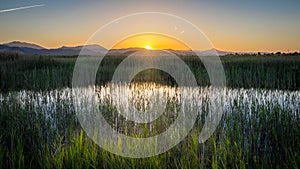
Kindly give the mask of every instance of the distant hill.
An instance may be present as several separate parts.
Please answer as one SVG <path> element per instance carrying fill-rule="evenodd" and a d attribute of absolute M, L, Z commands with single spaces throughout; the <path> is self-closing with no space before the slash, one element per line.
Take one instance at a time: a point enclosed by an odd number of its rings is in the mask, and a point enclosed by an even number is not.
<path fill-rule="evenodd" d="M 46 49 L 38 45 L 30 43 L 24 42 L 14 41 L 9 43 L 3 44 L 4 45 L 9 47 L 13 47 L 26 48 L 39 49 L 37 50 Z"/>
<path fill-rule="evenodd" d="M 86 55 L 98 55 L 98 54 L 106 52 L 108 50 L 103 47 L 99 45 L 87 45 L 85 46 L 68 47 L 64 46 L 60 48 L 54 49 L 49 49 L 45 51 L 42 52 L 42 55 L 59 55 L 70 56 L 79 55 L 80 53 L 81 52 Z M 80 51 L 84 48 L 84 49 L 83 51 Z"/>
<path fill-rule="evenodd" d="M 146 50 L 143 48 L 134 48 L 114 49 L 108 50 L 103 47 L 99 45 L 93 45 L 79 46 L 71 47 L 63 46 L 59 48 L 50 49 L 44 48 L 38 45 L 30 43 L 25 42 L 13 41 L 13 42 L 2 44 L 0 44 L 0 52 L 11 52 L 30 55 L 35 55 L 58 56 L 72 56 L 79 55 L 79 53 L 86 55 L 97 55 L 102 54 L 106 52 L 110 55 L 116 56 L 123 55 L 129 55 L 132 53 L 139 51 Z M 165 51 L 167 51 L 175 54 L 178 55 L 184 56 L 195 55 L 195 51 L 199 56 L 204 56 L 215 55 L 216 53 L 220 56 L 222 56 L 230 54 L 234 54 L 234 52 L 229 52 L 212 49 L 204 51 L 179 50 L 166 49 Z"/>
<path fill-rule="evenodd" d="M 78 55 L 84 47 L 84 49 L 82 52 L 86 55 L 96 55 L 103 52 L 107 51 L 105 48 L 99 45 L 90 45 L 82 46 L 68 47 L 64 46 L 59 48 L 51 49 L 47 49 L 35 44 L 28 43 L 24 42 L 19 42 L 15 41 L 10 43 L 2 44 L 0 46 L 0 52 L 13 52 L 22 54 L 35 55 L 57 56 L 60 55 L 67 56 L 71 56 Z"/>

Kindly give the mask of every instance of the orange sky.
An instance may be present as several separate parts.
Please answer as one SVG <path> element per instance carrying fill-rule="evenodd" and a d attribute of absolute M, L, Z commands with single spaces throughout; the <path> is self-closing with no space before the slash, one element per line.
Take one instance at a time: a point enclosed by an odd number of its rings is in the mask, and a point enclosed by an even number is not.
<path fill-rule="evenodd" d="M 139 35 L 133 36 L 123 40 L 115 45 L 113 48 L 117 49 L 131 47 L 144 48 L 148 45 L 152 47 L 154 49 L 170 49 L 185 50 L 189 50 L 189 49 L 186 45 L 181 42 L 177 40 L 166 36 L 155 34 L 141 34 L 143 35 Z"/>

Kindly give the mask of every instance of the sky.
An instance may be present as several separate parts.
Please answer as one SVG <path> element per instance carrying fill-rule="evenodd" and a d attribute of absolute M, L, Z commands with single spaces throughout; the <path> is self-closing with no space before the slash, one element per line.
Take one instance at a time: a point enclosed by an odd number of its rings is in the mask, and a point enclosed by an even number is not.
<path fill-rule="evenodd" d="M 161 35 L 145 33 L 146 34 L 141 34 L 129 37 L 116 43 L 113 47 L 118 49 L 123 48 L 127 46 L 145 48 L 143 47 L 150 46 L 150 49 L 169 49 L 186 50 L 190 50 L 190 48 L 188 46 L 181 42 L 176 39 L 170 38 L 171 37 Z"/>
<path fill-rule="evenodd" d="M 0 0 L 0 18 L 1 24 L 0 35 L 0 43 L 5 43 L 16 40 L 35 43 L 48 48 L 55 48 L 63 46 L 75 46 L 85 44 L 88 40 L 99 28 L 116 19 L 133 13 L 144 12 L 162 12 L 178 16 L 184 18 L 197 27 L 205 34 L 215 48 L 220 50 L 237 52 L 241 51 L 248 52 L 256 51 L 275 52 L 280 51 L 285 52 L 300 51 L 300 0 L 254 0 L 250 1 L 232 0 L 213 0 L 209 1 L 199 0 L 132 0 L 87 0 L 83 1 L 77 0 L 53 0 L 49 1 L 43 0 Z M 178 48 L 183 49 L 184 44 L 180 44 L 176 39 L 159 36 L 153 37 L 148 34 L 143 36 L 134 36 L 119 41 L 114 48 L 131 47 L 141 47 L 147 45 L 152 45 L 158 48 Z M 133 25 L 112 30 L 106 39 L 102 40 L 102 46 L 106 47 L 105 41 L 120 30 L 132 29 L 136 27 Z M 142 19 L 136 24 L 143 24 L 148 21 Z M 165 23 L 160 23 L 158 27 Z M 158 16 L 157 21 L 161 19 Z"/>

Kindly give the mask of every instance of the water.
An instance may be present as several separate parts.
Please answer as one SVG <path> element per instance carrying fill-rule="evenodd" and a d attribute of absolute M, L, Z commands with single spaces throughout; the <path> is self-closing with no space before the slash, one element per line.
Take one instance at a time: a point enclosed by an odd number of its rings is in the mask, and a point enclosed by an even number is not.
<path fill-rule="evenodd" d="M 118 128 L 118 123 L 123 122 L 136 123 L 152 123 L 160 119 L 169 119 L 170 124 L 175 120 L 179 113 L 183 113 L 187 111 L 200 115 L 209 111 L 222 111 L 222 115 L 231 114 L 237 112 L 237 106 L 240 113 L 247 114 L 247 117 L 251 117 L 253 113 L 263 106 L 267 107 L 272 112 L 276 108 L 288 111 L 294 115 L 299 115 L 300 111 L 300 91 L 269 90 L 259 89 L 236 89 L 222 88 L 200 87 L 195 88 L 187 87 L 175 87 L 160 85 L 153 83 L 140 83 L 138 84 L 109 84 L 92 88 L 86 89 L 87 94 L 82 94 L 77 100 L 83 104 L 87 96 L 93 101 L 94 106 L 114 109 L 110 111 L 111 115 L 107 115 L 108 121 L 111 120 L 110 124 Z M 49 91 L 44 91 L 40 92 L 23 90 L 18 92 L 11 92 L 4 94 L 0 93 L 0 101 L 10 103 L 11 99 L 18 103 L 20 109 L 28 109 L 34 112 L 38 112 L 43 113 L 48 121 L 55 121 L 56 119 L 58 110 L 68 113 L 74 113 L 75 107 L 74 100 L 76 100 L 71 88 L 66 88 Z M 92 105 L 88 105 L 89 109 L 93 109 Z M 218 110 L 214 108 L 222 107 Z"/>
<path fill-rule="evenodd" d="M 104 149 L 117 154 L 122 154 L 124 148 L 117 146 L 117 150 L 109 149 L 116 147 L 120 140 L 122 144 L 132 149 L 139 150 L 138 155 L 156 150 L 154 154 L 159 154 L 175 146 L 187 137 L 198 138 L 198 143 L 204 143 L 209 138 L 214 138 L 217 145 L 225 144 L 229 141 L 239 142 L 243 152 L 252 151 L 261 154 L 273 154 L 278 152 L 273 147 L 294 145 L 294 140 L 300 137 L 298 133 L 300 114 L 300 91 L 269 90 L 259 89 L 238 89 L 203 87 L 175 87 L 160 85 L 153 83 L 135 83 L 131 84 L 109 84 L 102 86 L 75 89 L 67 88 L 48 91 L 28 91 L 24 90 L 18 92 L 0 93 L 0 115 L 10 123 L 12 128 L 29 132 L 29 135 L 37 133 L 49 144 L 59 144 L 63 138 L 70 138 L 71 133 L 77 133 L 82 128 L 90 138 Z M 141 142 L 136 141 L 146 138 L 159 138 L 159 140 Z M 156 151 L 157 142 L 165 148 Z M 132 138 L 140 138 L 135 140 L 129 139 L 123 139 L 123 135 Z M 6 124 L 2 130 L 6 131 Z M 165 137 L 164 133 L 168 133 Z"/>

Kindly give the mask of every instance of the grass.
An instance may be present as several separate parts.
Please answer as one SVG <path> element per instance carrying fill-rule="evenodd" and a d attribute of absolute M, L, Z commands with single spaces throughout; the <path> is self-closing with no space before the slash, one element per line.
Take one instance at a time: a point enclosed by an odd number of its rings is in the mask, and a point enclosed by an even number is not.
<path fill-rule="evenodd" d="M 96 145 L 86 134 L 82 129 L 74 113 L 74 106 L 71 98 L 68 94 L 71 90 L 67 88 L 51 91 L 32 92 L 28 91 L 12 92 L 1 95 L 0 109 L 1 155 L 1 168 L 8 168 L 162 168 L 279 168 L 295 168 L 299 167 L 300 158 L 299 154 L 300 150 L 299 142 L 300 134 L 300 107 L 292 107 L 299 105 L 299 92 L 234 89 L 225 89 L 227 94 L 220 96 L 225 99 L 222 103 L 226 111 L 217 129 L 212 136 L 203 144 L 198 144 L 198 136 L 205 121 L 204 117 L 209 110 L 207 106 L 208 102 L 203 95 L 201 106 L 202 111 L 193 129 L 183 141 L 168 152 L 148 158 L 136 159 L 122 157 L 112 154 Z M 214 90 L 209 88 L 199 88 L 204 93 Z M 290 97 L 294 99 L 287 101 Z M 112 106 L 109 102 L 108 106 Z"/>
<path fill-rule="evenodd" d="M 198 105 L 199 116 L 192 130 L 184 140 L 172 149 L 160 155 L 147 158 L 127 158 L 115 155 L 101 148 L 90 139 L 82 128 L 75 114 L 73 99 L 70 89 L 73 69 L 77 57 L 69 57 L 23 56 L 1 53 L 0 61 L 0 168 L 299 168 L 300 160 L 300 102 L 299 98 L 300 76 L 300 57 L 291 55 L 247 56 L 227 56 L 220 58 L 224 65 L 227 82 L 229 88 L 223 89 L 225 94 L 220 96 L 225 113 L 214 134 L 203 144 L 198 143 L 198 136 L 204 124 L 206 116 L 209 110 L 209 98 L 203 96 L 192 102 Z M 109 102 L 105 102 L 100 106 L 104 112 L 107 121 L 119 131 L 135 137 L 143 137 L 163 132 L 172 122 L 174 115 L 168 114 L 181 106 L 174 99 L 168 102 L 168 108 L 162 117 L 153 124 L 155 129 L 150 132 L 149 125 L 137 125 L 121 117 L 117 116 L 116 107 Z M 195 75 L 199 86 L 197 93 L 209 94 L 213 89 L 209 88 L 209 81 L 206 71 L 197 57 L 189 56 L 183 58 Z M 176 84 L 170 76 L 163 72 L 155 70 L 147 70 L 137 75 L 134 81 L 154 81 L 169 90 L 176 89 Z M 114 70 L 125 57 L 117 56 L 111 56 L 104 59 L 97 76 L 97 84 L 102 86 L 110 80 Z M 139 129 L 143 129 L 143 133 L 138 133 Z"/>
<path fill-rule="evenodd" d="M 256 56 L 250 55 L 238 56 L 230 55 L 221 57 L 225 71 L 227 86 L 233 88 L 254 88 L 277 89 L 299 90 L 300 84 L 300 77 L 297 75 L 300 74 L 300 57 L 297 55 L 274 55 L 266 56 L 262 55 Z M 48 90 L 66 87 L 71 87 L 72 78 L 76 57 L 66 57 L 58 56 L 54 57 L 38 56 L 15 56 L 0 54 L 0 91 L 6 91 L 26 89 L 31 90 Z M 126 56 L 106 56 L 101 64 L 102 68 L 98 70 L 97 77 L 97 84 L 101 85 L 110 81 L 117 66 Z M 209 78 L 204 66 L 201 62 L 198 57 L 192 56 L 182 56 L 182 58 L 190 68 L 194 74 L 199 86 L 206 86 L 210 85 Z M 153 81 L 164 84 L 174 85 L 175 83 L 173 79 L 167 74 L 161 71 L 152 69 L 149 69 L 138 74 L 135 78 L 136 81 Z"/>

